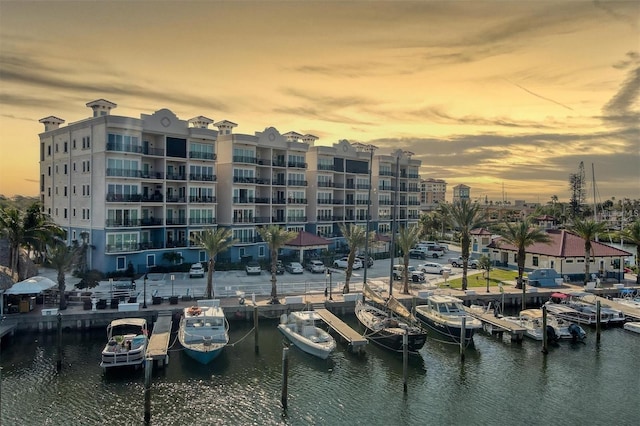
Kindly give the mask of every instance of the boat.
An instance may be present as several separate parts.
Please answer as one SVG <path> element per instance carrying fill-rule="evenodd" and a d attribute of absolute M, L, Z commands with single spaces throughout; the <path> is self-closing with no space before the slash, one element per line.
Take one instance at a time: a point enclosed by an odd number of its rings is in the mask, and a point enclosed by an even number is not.
<path fill-rule="evenodd" d="M 336 347 L 335 339 L 326 331 L 315 325 L 317 320 L 321 320 L 320 316 L 314 311 L 296 311 L 289 314 L 281 314 L 280 323 L 277 328 L 283 335 L 297 347 L 303 351 L 322 359 L 327 359 Z"/>
<path fill-rule="evenodd" d="M 640 322 L 626 322 L 623 326 L 624 329 L 635 333 L 639 333 L 640 335 Z"/>
<path fill-rule="evenodd" d="M 360 300 L 356 302 L 355 311 L 356 317 L 366 330 L 365 336 L 369 341 L 392 351 L 403 352 L 403 336 L 407 333 L 408 341 L 408 351 L 415 354 L 425 345 L 427 334 L 419 327 L 412 325 L 411 314 L 407 309 L 392 296 L 386 300 L 372 290 L 367 283 L 363 283 L 363 295 L 372 302 L 367 304 Z M 379 308 L 373 305 L 374 303 L 384 308 Z"/>
<path fill-rule="evenodd" d="M 524 335 L 532 339 L 539 341 L 543 340 L 543 312 L 539 309 L 527 309 L 520 312 L 519 316 L 506 316 L 501 319 L 515 324 L 525 329 Z M 582 340 L 586 337 L 586 333 L 580 326 L 557 317 L 551 314 L 547 313 L 547 338 L 552 341 L 563 340 Z"/>
<path fill-rule="evenodd" d="M 621 297 L 613 298 L 613 301 L 625 306 L 635 309 L 640 309 L 640 296 L 636 295 L 634 289 L 621 289 Z"/>
<path fill-rule="evenodd" d="M 461 339 L 462 320 L 465 319 L 465 324 L 464 345 L 471 344 L 474 332 L 482 327 L 481 321 L 468 314 L 465 310 L 462 300 L 452 296 L 446 295 L 429 295 L 426 299 L 427 304 L 416 306 L 414 312 L 416 317 L 427 330 L 429 334 L 438 340 L 448 343 L 454 343 L 459 344 Z"/>
<path fill-rule="evenodd" d="M 596 296 L 590 293 L 582 291 L 572 291 L 567 293 L 569 296 L 565 303 L 577 310 L 584 310 L 596 314 Z M 601 323 L 606 323 L 610 325 L 622 325 L 626 320 L 626 316 L 622 311 L 613 308 L 605 302 L 601 302 L 600 309 Z"/>
<path fill-rule="evenodd" d="M 595 325 L 597 321 L 596 311 L 583 304 L 569 303 L 570 295 L 563 293 L 556 292 L 551 294 L 550 300 L 544 303 L 548 312 L 562 319 L 580 324 Z M 600 321 L 603 325 L 608 323 L 609 317 L 601 312 Z"/>
<path fill-rule="evenodd" d="M 100 367 L 104 370 L 116 367 L 138 367 L 142 366 L 145 359 L 148 337 L 147 321 L 143 318 L 124 318 L 111 321 L 107 328 L 107 343 L 102 352 Z"/>
<path fill-rule="evenodd" d="M 199 362 L 206 365 L 219 356 L 229 340 L 229 325 L 224 313 L 219 305 L 220 300 L 199 300 L 197 306 L 185 307 L 179 324 L 178 338 L 187 355 Z"/>

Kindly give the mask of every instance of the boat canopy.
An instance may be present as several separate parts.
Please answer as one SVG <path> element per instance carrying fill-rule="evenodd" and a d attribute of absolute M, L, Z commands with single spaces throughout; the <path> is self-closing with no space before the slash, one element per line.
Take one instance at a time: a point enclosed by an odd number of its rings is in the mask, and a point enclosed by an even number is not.
<path fill-rule="evenodd" d="M 122 318 L 124 319 L 119 319 L 113 320 L 110 324 L 110 328 L 121 326 L 130 325 L 134 326 L 145 327 L 147 323 L 146 319 L 140 318 Z"/>
<path fill-rule="evenodd" d="M 565 299 L 569 296 L 568 295 L 564 293 L 560 293 L 556 292 L 554 293 L 552 293 L 551 296 L 552 298 Z"/>
<path fill-rule="evenodd" d="M 539 309 L 528 309 L 520 311 L 520 315 L 521 317 L 525 317 L 524 316 L 536 319 L 541 318 L 542 318 L 542 311 Z"/>

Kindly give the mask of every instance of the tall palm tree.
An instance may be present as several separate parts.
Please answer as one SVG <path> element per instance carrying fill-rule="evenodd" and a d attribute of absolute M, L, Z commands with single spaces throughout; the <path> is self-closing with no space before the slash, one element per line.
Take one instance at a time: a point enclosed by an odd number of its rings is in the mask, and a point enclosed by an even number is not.
<path fill-rule="evenodd" d="M 452 204 L 445 204 L 441 205 L 444 217 L 448 223 L 460 233 L 461 255 L 463 262 L 462 291 L 467 290 L 468 286 L 467 276 L 471 237 L 471 230 L 483 227 L 486 223 L 486 217 L 484 211 L 478 203 L 473 203 L 467 199 L 463 199 Z"/>
<path fill-rule="evenodd" d="M 418 226 L 420 231 L 420 236 L 431 240 L 431 237 L 436 235 L 439 229 L 440 221 L 437 214 L 434 211 L 429 213 L 420 215 L 418 222 Z"/>
<path fill-rule="evenodd" d="M 59 298 L 59 310 L 65 310 L 67 306 L 65 295 L 65 273 L 71 270 L 72 267 L 76 261 L 77 253 L 73 248 L 66 246 L 62 241 L 58 241 L 46 246 L 46 252 L 47 260 L 51 267 L 57 271 L 57 278 Z"/>
<path fill-rule="evenodd" d="M 636 264 L 636 278 L 636 284 L 640 284 L 640 219 L 636 218 L 631 224 L 620 233 L 622 238 L 627 242 L 636 246 L 636 254 L 635 258 Z"/>
<path fill-rule="evenodd" d="M 516 247 L 517 251 L 517 255 L 518 275 L 516 288 L 522 288 L 522 310 L 526 309 L 526 286 L 523 280 L 524 269 L 526 257 L 526 248 L 536 243 L 549 243 L 551 240 L 548 234 L 542 228 L 532 227 L 530 219 L 525 220 L 515 224 L 505 221 L 503 225 L 494 231 L 503 238 L 497 244 L 507 243 Z"/>
<path fill-rule="evenodd" d="M 403 262 L 404 266 L 403 271 L 403 294 L 409 294 L 409 273 L 408 269 L 409 265 L 409 252 L 419 241 L 421 230 L 419 224 L 406 227 L 401 227 L 398 232 L 396 243 L 403 254 Z"/>
<path fill-rule="evenodd" d="M 10 262 L 10 268 L 12 276 L 15 280 L 17 274 L 19 281 L 18 264 L 20 249 L 22 243 L 24 239 L 24 224 L 23 217 L 20 210 L 12 207 L 8 207 L 0 210 L 0 235 L 7 239 L 9 244 Z"/>
<path fill-rule="evenodd" d="M 599 222 L 592 219 L 581 219 L 575 218 L 572 225 L 569 230 L 583 239 L 584 239 L 585 261 L 585 266 L 584 285 L 586 285 L 589 279 L 590 257 L 592 249 L 592 241 L 596 238 L 599 233 L 603 233 L 606 229 L 606 222 Z"/>
<path fill-rule="evenodd" d="M 215 268 L 215 257 L 220 253 L 226 251 L 234 245 L 238 241 L 232 238 L 232 231 L 227 228 L 207 228 L 201 233 L 197 233 L 193 235 L 192 239 L 195 244 L 203 247 L 209 257 L 208 262 L 206 294 L 206 299 L 211 299 L 214 297 L 213 286 L 213 275 Z"/>
<path fill-rule="evenodd" d="M 271 260 L 271 282 L 272 286 L 270 295 L 271 299 L 269 303 L 278 304 L 279 302 L 277 295 L 277 268 L 278 252 L 281 247 L 297 236 L 298 232 L 294 231 L 289 231 L 279 225 L 271 224 L 257 229 L 257 232 L 269 247 Z"/>
<path fill-rule="evenodd" d="M 350 290 L 349 285 L 353 270 L 353 265 L 357 253 L 360 248 L 364 248 L 367 237 L 367 232 L 363 227 L 352 224 L 341 224 L 338 225 L 343 237 L 345 240 L 350 250 L 347 259 L 347 267 L 345 273 L 345 284 L 343 289 L 343 293 L 349 293 Z M 369 232 L 369 240 L 368 244 L 371 248 L 375 243 L 375 232 Z"/>

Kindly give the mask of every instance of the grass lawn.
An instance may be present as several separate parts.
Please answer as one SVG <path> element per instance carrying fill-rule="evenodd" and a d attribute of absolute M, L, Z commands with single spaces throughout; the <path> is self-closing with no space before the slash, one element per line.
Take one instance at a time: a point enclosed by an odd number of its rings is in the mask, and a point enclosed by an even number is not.
<path fill-rule="evenodd" d="M 502 285 L 510 285 L 505 282 L 511 281 L 515 281 L 517 276 L 517 270 L 501 269 L 492 269 L 490 272 L 489 286 L 498 286 L 500 282 L 505 283 Z M 468 288 L 486 288 L 486 280 L 483 275 L 487 271 L 482 271 L 481 273 L 475 274 L 467 277 Z M 451 288 L 456 288 L 460 289 L 462 286 L 462 273 L 460 277 L 447 280 Z M 526 271 L 523 276 L 524 278 L 528 277 Z"/>

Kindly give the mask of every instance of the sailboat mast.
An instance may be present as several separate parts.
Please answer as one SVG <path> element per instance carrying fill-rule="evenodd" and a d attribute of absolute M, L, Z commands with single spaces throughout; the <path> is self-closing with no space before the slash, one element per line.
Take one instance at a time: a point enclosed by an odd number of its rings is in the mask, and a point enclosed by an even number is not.
<path fill-rule="evenodd" d="M 595 172 L 594 165 L 592 162 L 592 177 L 593 195 L 593 199 L 594 217 L 594 221 L 597 222 L 597 208 L 596 197 L 596 193 Z"/>

